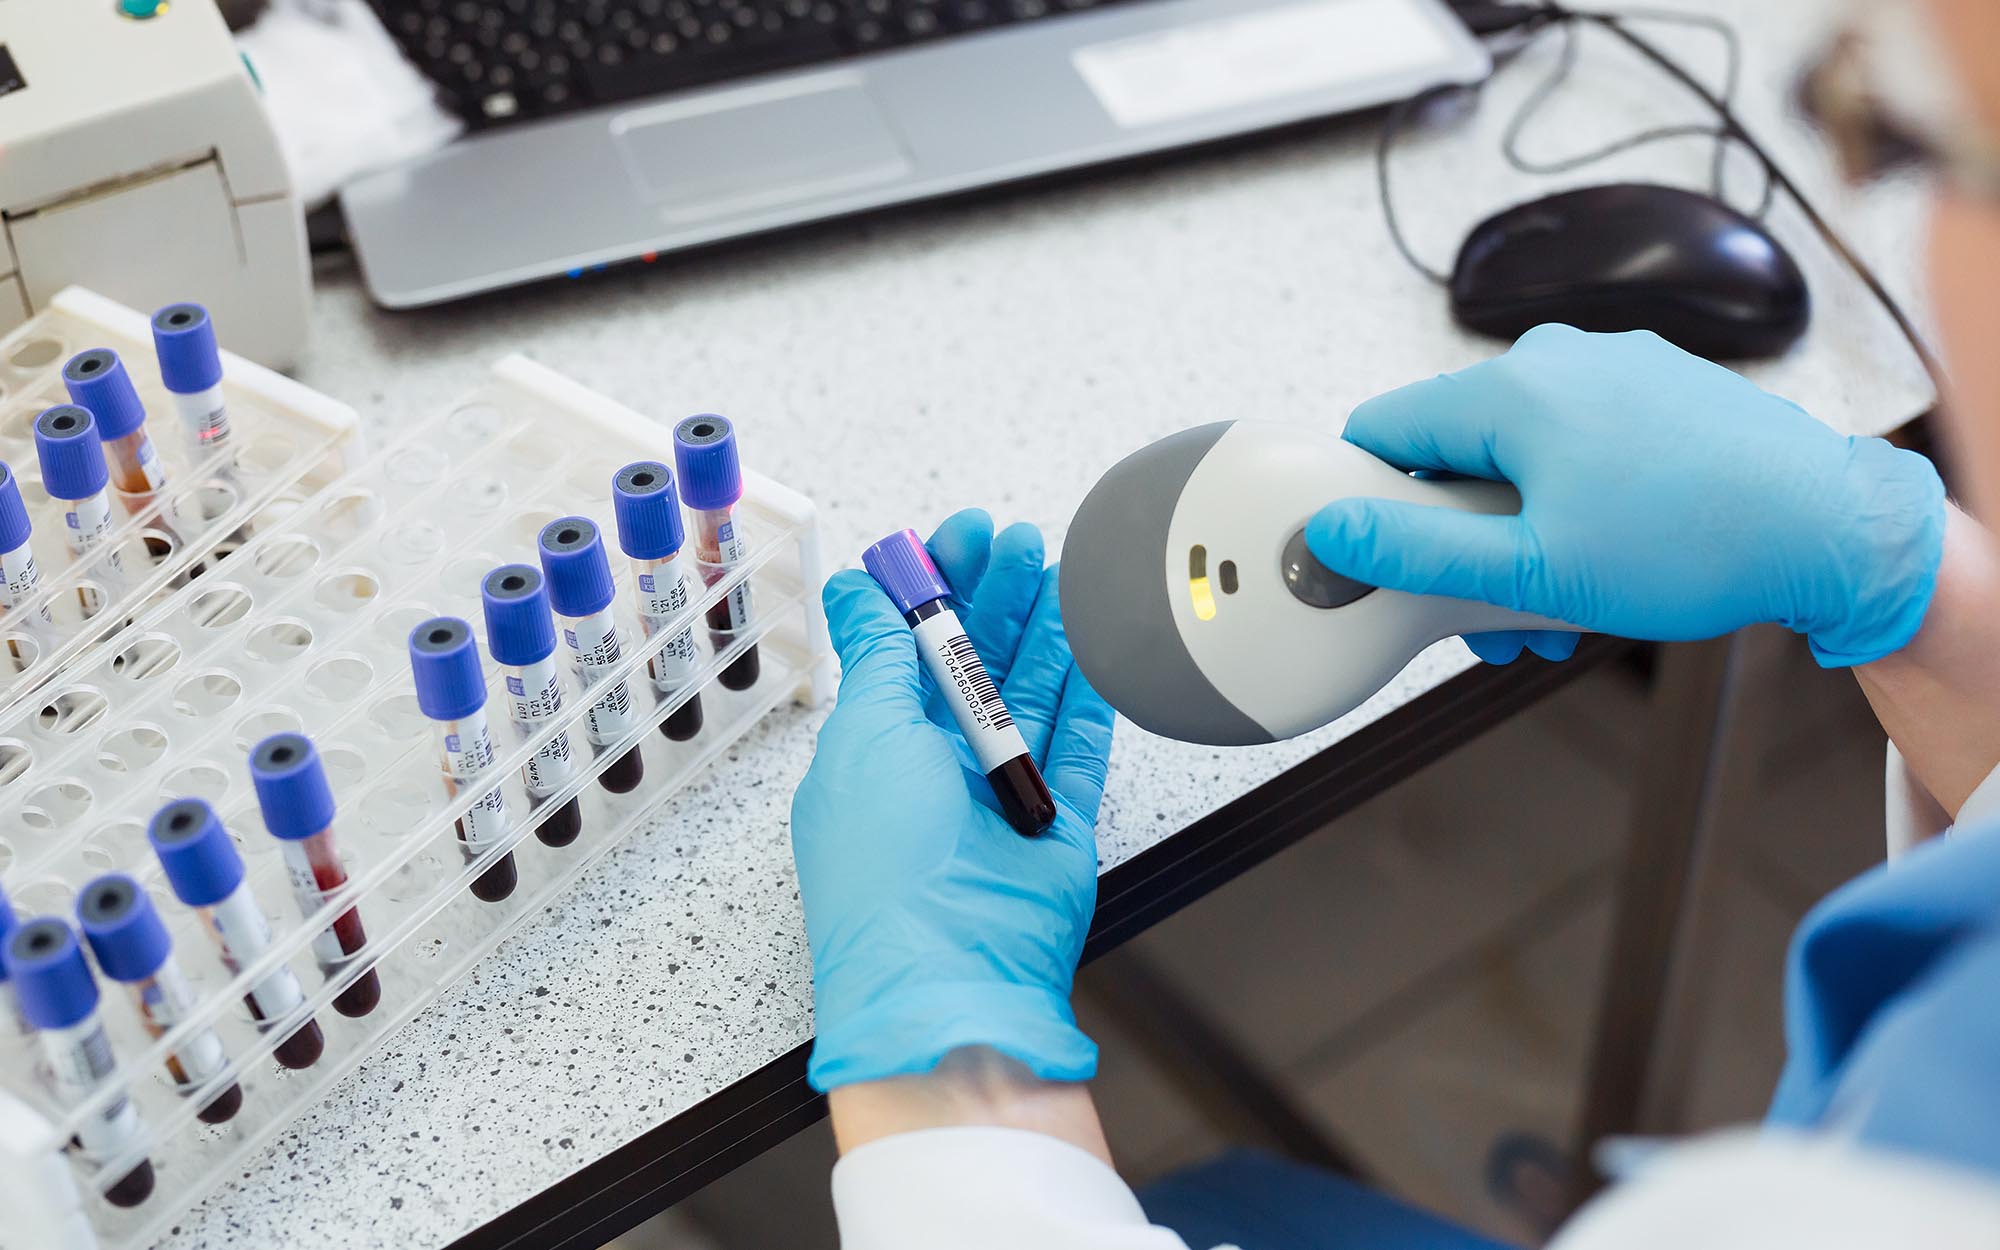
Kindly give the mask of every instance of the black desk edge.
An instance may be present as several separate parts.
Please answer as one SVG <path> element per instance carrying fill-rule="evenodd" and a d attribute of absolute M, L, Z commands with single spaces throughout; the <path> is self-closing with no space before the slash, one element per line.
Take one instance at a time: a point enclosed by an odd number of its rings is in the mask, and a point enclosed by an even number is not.
<path fill-rule="evenodd" d="M 1085 961 L 1111 950 L 1409 775 L 1636 644 L 1593 634 L 1582 641 L 1573 660 L 1555 665 L 1528 658 L 1504 667 L 1479 664 L 1103 874 Z M 595 1250 L 824 1116 L 825 1100 L 806 1085 L 807 1042 L 451 1243 L 447 1250 Z"/>

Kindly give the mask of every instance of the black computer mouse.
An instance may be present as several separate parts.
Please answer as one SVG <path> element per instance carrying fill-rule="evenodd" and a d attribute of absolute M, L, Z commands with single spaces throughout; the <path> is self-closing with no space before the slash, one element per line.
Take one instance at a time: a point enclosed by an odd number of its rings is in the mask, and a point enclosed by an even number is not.
<path fill-rule="evenodd" d="M 1460 249 L 1450 281 L 1453 314 L 1470 329 L 1510 339 L 1543 322 L 1560 322 L 1591 331 L 1651 330 L 1688 351 L 1719 361 L 1776 355 L 1801 335 L 1809 320 L 1809 295 L 1798 264 L 1758 221 L 1707 195 L 1661 185 L 1615 184 L 1568 191 L 1502 210 L 1474 228 Z"/>

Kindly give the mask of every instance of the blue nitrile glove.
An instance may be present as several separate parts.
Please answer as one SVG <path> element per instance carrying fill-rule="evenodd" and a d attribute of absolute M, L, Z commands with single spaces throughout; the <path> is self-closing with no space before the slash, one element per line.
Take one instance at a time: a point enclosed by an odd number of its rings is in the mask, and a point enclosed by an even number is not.
<path fill-rule="evenodd" d="M 1399 467 L 1510 481 L 1523 497 L 1520 516 L 1488 516 L 1363 498 L 1338 501 L 1317 513 L 1305 529 L 1311 552 L 1332 570 L 1378 586 L 1489 602 L 1607 633 L 1662 642 L 1715 637 L 1752 623 L 1777 622 L 1808 636 L 1817 661 L 1828 667 L 1866 663 L 1898 650 L 1916 633 L 1930 601 L 1943 546 L 1944 489 L 1930 461 L 1877 439 L 1841 436 L 1785 400 L 1648 332 L 1600 335 L 1548 324 L 1526 333 L 1505 355 L 1376 397 L 1354 410 L 1343 437 Z M 1550 658 L 1567 658 L 1575 635 L 1512 633 L 1467 638 L 1482 659 L 1505 663 L 1527 645 Z"/>
<path fill-rule="evenodd" d="M 1041 837 L 1022 838 L 1000 816 L 991 790 L 919 662 L 913 634 L 890 599 L 865 572 L 838 572 L 823 591 L 829 627 L 844 670 L 837 704 L 820 732 L 816 755 L 794 798 L 791 834 L 814 965 L 816 1033 L 808 1077 L 817 1089 L 929 1070 L 955 1048 L 983 1044 L 1010 1056 L 1044 1079 L 1083 1080 L 1095 1073 L 1096 1047 L 1076 1026 L 1068 996 L 1095 902 L 1097 858 L 1093 829 L 1105 779 L 1114 714 L 1076 670 L 1060 620 L 1055 568 L 1045 569 L 1042 539 L 1033 526 L 1015 525 L 995 537 L 987 514 L 967 510 L 948 519 L 927 545 L 962 602 L 954 605 L 1057 800 L 1059 817 Z"/>

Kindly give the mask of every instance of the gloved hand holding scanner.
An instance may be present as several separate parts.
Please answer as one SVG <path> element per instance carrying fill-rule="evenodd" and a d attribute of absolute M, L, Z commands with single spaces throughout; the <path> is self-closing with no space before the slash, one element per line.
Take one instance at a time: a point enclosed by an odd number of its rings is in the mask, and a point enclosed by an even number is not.
<path fill-rule="evenodd" d="M 994 532 L 984 513 L 958 513 L 929 539 L 927 561 L 1003 701 L 1053 801 L 1054 818 L 1038 838 L 1015 833 L 987 776 L 994 764 L 961 735 L 899 604 L 861 571 L 832 578 L 824 600 L 845 676 L 793 809 L 794 850 L 815 972 L 816 1034 L 809 1079 L 827 1092 L 842 1157 L 832 1181 L 845 1250 L 1182 1250 L 1235 1242 L 1250 1250 L 1469 1250 L 1494 1244 L 1349 1182 L 1283 1163 L 1199 1173 L 1179 1205 L 1143 1205 L 1113 1170 L 1087 1086 L 1098 1057 L 1068 1003 L 1096 892 L 1096 822 L 1114 716 L 1091 682 L 1141 726 L 1214 743 L 1270 741 L 1321 725 L 1364 697 L 1416 649 L 1457 632 L 1487 662 L 1569 657 L 1582 630 L 1671 643 L 1772 623 L 1801 634 L 1822 666 L 1850 668 L 1915 777 L 1957 826 L 1835 892 L 1807 917 L 1793 942 L 1785 998 L 1789 1059 L 1763 1130 L 1680 1143 L 1585 1208 L 1550 1243 L 1557 1250 L 1990 1248 L 2000 1217 L 2000 801 L 2000 565 L 1992 535 L 1951 504 L 1931 462 L 1881 440 L 1842 436 L 1789 402 L 1647 333 L 1591 334 L 1554 324 L 1529 331 L 1501 356 L 1362 402 L 1343 432 L 1290 429 L 1285 454 L 1262 458 L 1249 420 L 1178 434 L 1109 473 L 1068 530 L 1062 589 L 1032 527 Z M 1963 89 L 1957 113 L 1899 113 L 1895 136 L 1938 174 L 1931 282 L 1945 356 L 1958 367 L 1943 412 L 1974 509 L 2000 501 L 2000 52 L 2000 10 L 1976 0 L 1869 7 L 1929 16 L 1948 51 L 1929 79 Z M 1254 523 L 1214 527 L 1234 498 Z"/>

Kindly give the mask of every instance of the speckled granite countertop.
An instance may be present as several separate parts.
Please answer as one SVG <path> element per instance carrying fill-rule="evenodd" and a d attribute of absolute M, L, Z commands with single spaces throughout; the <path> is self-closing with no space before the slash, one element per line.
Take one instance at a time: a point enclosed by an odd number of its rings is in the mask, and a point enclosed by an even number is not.
<path fill-rule="evenodd" d="M 1450 325 L 1442 295 L 1403 267 L 1382 233 L 1364 125 L 1332 127 L 1063 186 L 841 224 L 703 256 L 411 316 L 375 313 L 350 272 L 321 273 L 314 349 L 300 377 L 361 407 L 378 426 L 446 404 L 502 353 L 517 349 L 662 420 L 712 408 L 738 420 L 748 459 L 821 503 L 830 561 L 851 564 L 866 541 L 974 502 L 1057 533 L 1096 474 L 1133 446 L 1199 420 L 1254 415 L 1336 427 L 1359 398 L 1493 351 Z M 789 794 L 807 764 L 820 712 L 784 708 L 418 1019 L 161 1243 L 172 1250 L 265 1247 L 416 1250 L 444 1244 L 764 1064 L 810 1036 L 809 966 L 787 840 Z M 1121 727 L 1100 834 L 1103 866 L 1119 863 L 1469 666 L 1455 641 L 1431 649 L 1356 715 L 1303 741 L 1228 752 L 1170 744 Z M 1921 409 L 1928 392 L 1887 323 L 1782 205 L 1772 222 L 1807 267 L 1819 303 L 1813 331 L 1791 356 L 1752 374 L 1844 430 L 1885 431 Z M 1507 171 L 1493 148 L 1504 110 L 1535 74 L 1524 65 L 1496 83 L 1477 118 L 1411 139 L 1397 159 L 1398 196 L 1416 246 L 1440 266 L 1475 219 L 1539 186 Z M 1779 98 L 1825 2 L 1746 3 L 1732 9 L 1748 43 L 1745 109 L 1817 191 L 1831 180 L 1795 123 L 1780 120 Z M 1593 56 L 1532 147 L 1568 150 L 1632 124 L 1694 116 L 1685 103 L 1610 50 Z M 1831 193 L 1830 208 L 1913 297 L 1921 203 L 1908 187 Z M 1695 184 L 1705 175 L 1706 150 L 1685 142 L 1591 171 Z M 1706 66 L 1718 61 L 1700 34 L 1664 36 Z"/>

